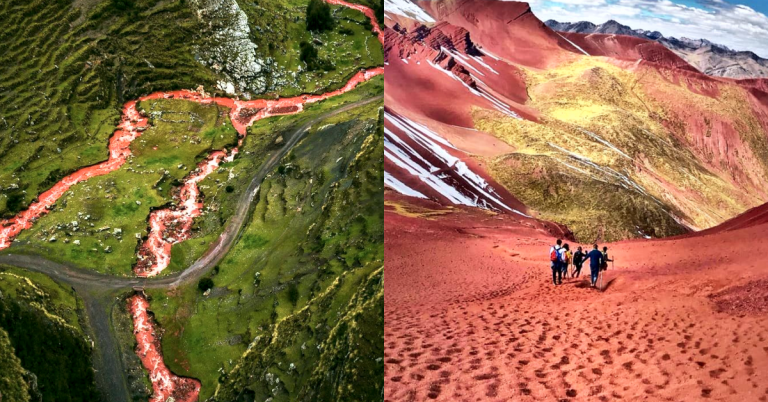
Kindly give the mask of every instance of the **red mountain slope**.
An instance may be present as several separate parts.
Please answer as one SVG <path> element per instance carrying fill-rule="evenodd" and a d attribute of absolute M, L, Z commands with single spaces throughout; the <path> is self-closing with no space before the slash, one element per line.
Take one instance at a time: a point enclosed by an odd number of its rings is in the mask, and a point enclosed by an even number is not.
<path fill-rule="evenodd" d="M 768 99 L 764 81 L 739 81 L 705 76 L 660 44 L 637 38 L 612 35 L 559 35 L 539 21 L 526 3 L 507 1 L 446 0 L 417 3 L 437 22 L 423 24 L 404 17 L 390 17 L 384 30 L 386 66 L 386 113 L 415 122 L 447 141 L 473 173 L 500 194 L 505 192 L 529 208 L 509 207 L 568 225 L 580 239 L 616 239 L 647 236 L 663 237 L 711 227 L 768 200 Z M 446 202 L 446 194 L 436 195 L 422 187 L 435 176 L 431 172 L 414 174 L 386 158 L 389 177 L 434 200 Z M 461 203 L 501 210 L 497 201 L 488 199 Z M 430 160 L 429 149 L 413 150 L 425 160 Z M 404 134 L 393 129 L 390 134 L 399 138 Z M 462 193 L 468 187 L 458 186 L 454 189 Z"/>

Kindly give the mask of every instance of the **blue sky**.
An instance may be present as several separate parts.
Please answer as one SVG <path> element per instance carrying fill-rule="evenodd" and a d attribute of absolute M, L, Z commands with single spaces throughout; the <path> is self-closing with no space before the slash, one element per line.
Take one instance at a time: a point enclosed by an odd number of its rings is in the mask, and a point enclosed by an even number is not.
<path fill-rule="evenodd" d="M 630 27 L 658 31 L 666 36 L 683 37 L 694 39 L 703 38 L 739 50 L 750 50 L 768 59 L 768 0 L 740 0 L 736 1 L 720 0 L 528 0 L 537 16 L 543 20 L 553 19 L 563 22 L 589 21 L 598 24 L 613 19 Z"/>
<path fill-rule="evenodd" d="M 755 10 L 764 14 L 768 14 L 768 3 L 764 0 L 747 0 L 749 1 L 732 2 L 738 4 L 742 4 L 750 7 Z"/>

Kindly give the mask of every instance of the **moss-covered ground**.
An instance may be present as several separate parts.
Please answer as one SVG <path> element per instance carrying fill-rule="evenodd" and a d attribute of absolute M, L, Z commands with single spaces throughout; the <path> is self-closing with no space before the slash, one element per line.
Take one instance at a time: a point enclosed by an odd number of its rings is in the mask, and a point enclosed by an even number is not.
<path fill-rule="evenodd" d="M 10 67 L 0 70 L 0 217 L 8 218 L 27 207 L 36 197 L 66 175 L 78 169 L 107 159 L 107 142 L 119 119 L 124 102 L 155 91 L 197 87 L 202 84 L 211 91 L 222 77 L 195 59 L 199 49 L 210 45 L 205 24 L 198 19 L 192 1 L 123 0 L 68 1 L 64 0 L 10 0 L 0 3 L 0 38 L 4 46 L 0 54 L 0 65 Z M 274 61 L 264 72 L 268 85 L 266 97 L 285 96 L 306 92 L 324 92 L 340 87 L 357 69 L 383 64 L 381 49 L 375 37 L 364 29 L 362 13 L 334 7 L 337 30 L 313 36 L 306 31 L 303 17 L 306 1 L 268 0 L 259 2 L 242 2 L 241 8 L 248 16 L 252 39 L 258 46 L 257 59 Z M 327 72 L 304 72 L 298 57 L 299 42 L 317 39 L 320 56 L 332 61 L 336 68 Z M 353 33 L 344 36 L 338 30 L 344 26 Z"/>
<path fill-rule="evenodd" d="M 235 400 L 237 394 L 250 395 L 259 399 L 296 400 L 316 392 L 331 396 L 339 386 L 343 395 L 356 395 L 358 400 L 369 400 L 381 394 L 383 367 L 380 357 L 382 352 L 383 285 L 381 275 L 383 260 L 383 185 L 380 104 L 374 103 L 313 126 L 310 132 L 268 177 L 261 187 L 256 205 L 240 239 L 227 256 L 210 275 L 216 285 L 206 297 L 193 284 L 169 291 L 150 291 L 153 311 L 166 332 L 162 342 L 165 359 L 173 371 L 202 380 L 201 400 L 210 397 L 222 382 L 219 400 Z M 253 127 L 251 131 L 289 129 L 300 124 L 296 117 L 287 116 L 280 121 Z M 338 372 L 341 377 L 325 378 L 329 370 Z M 307 110 L 301 116 L 306 118 L 319 111 Z M 350 352 L 360 359 L 344 360 Z M 347 343 L 359 338 L 353 346 Z"/>
<path fill-rule="evenodd" d="M 362 68 L 374 67 L 383 65 L 383 51 L 377 37 L 366 24 L 370 20 L 360 12 L 341 6 L 331 6 L 335 24 L 334 29 L 322 32 L 308 32 L 304 21 L 306 7 L 309 1 L 303 0 L 280 1 L 279 19 L 262 8 L 260 4 L 243 4 L 242 8 L 249 16 L 250 20 L 264 21 L 256 42 L 274 62 L 273 72 L 268 79 L 269 90 L 263 97 L 292 96 L 304 93 L 322 93 L 342 87 L 352 75 Z M 318 58 L 330 61 L 332 69 L 328 71 L 321 70 L 309 71 L 305 62 L 300 60 L 300 42 L 307 42 L 318 48 Z"/>
<path fill-rule="evenodd" d="M 150 116 L 150 127 L 131 144 L 132 157 L 118 170 L 77 184 L 58 201 L 55 207 L 32 227 L 18 236 L 19 246 L 14 252 L 35 253 L 49 256 L 53 259 L 72 263 L 101 272 L 131 276 L 137 248 L 148 231 L 148 218 L 151 210 L 172 203 L 172 191 L 212 150 L 230 148 L 237 143 L 237 134 L 229 121 L 228 109 L 181 100 L 148 100 L 137 105 Z M 196 233 L 199 237 L 216 236 L 221 228 L 221 224 Z M 182 268 L 179 264 L 173 264 L 167 272 Z"/>
<path fill-rule="evenodd" d="M 15 350 L 10 340 L 6 331 L 0 328 L 0 367 L 4 367 L 0 375 L 0 395 L 9 400 L 20 402 L 26 402 L 30 400 L 29 389 L 29 385 L 25 380 L 26 373 L 25 369 L 21 366 L 21 362 L 15 354 Z"/>

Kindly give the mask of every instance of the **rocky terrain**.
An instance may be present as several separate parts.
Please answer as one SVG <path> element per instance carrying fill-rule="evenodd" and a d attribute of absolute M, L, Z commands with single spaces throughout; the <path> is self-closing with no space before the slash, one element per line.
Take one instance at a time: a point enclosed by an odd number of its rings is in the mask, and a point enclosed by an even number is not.
<path fill-rule="evenodd" d="M 571 23 L 549 20 L 544 23 L 554 31 L 588 34 L 598 33 L 602 34 L 631 36 L 648 40 L 657 41 L 674 52 L 699 71 L 707 75 L 739 79 L 768 77 L 768 59 L 762 58 L 750 51 L 737 51 L 722 45 L 711 42 L 705 39 L 696 39 L 668 37 L 657 31 L 649 31 L 641 29 L 632 29 L 613 20 L 598 25 L 585 21 Z"/>
<path fill-rule="evenodd" d="M 768 200 L 764 189 L 768 180 L 768 119 L 765 86 L 762 80 L 735 80 L 705 75 L 658 42 L 625 35 L 558 33 L 539 21 L 525 2 L 493 2 L 443 1 L 418 3 L 437 22 L 425 23 L 389 13 L 385 30 L 387 149 L 385 160 L 389 187 L 403 194 L 435 200 L 447 205 L 458 204 L 535 216 L 567 225 L 583 241 L 670 236 L 711 227 Z"/>

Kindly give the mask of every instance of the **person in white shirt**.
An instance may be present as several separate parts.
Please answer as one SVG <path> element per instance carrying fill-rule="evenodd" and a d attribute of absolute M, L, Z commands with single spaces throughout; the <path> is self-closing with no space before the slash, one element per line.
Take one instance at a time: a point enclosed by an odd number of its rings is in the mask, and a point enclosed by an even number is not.
<path fill-rule="evenodd" d="M 550 256 L 551 266 L 553 278 L 553 284 L 557 285 L 562 283 L 562 262 L 564 259 L 564 251 L 561 246 L 562 244 L 562 240 L 558 239 L 555 244 L 550 249 Z"/>

